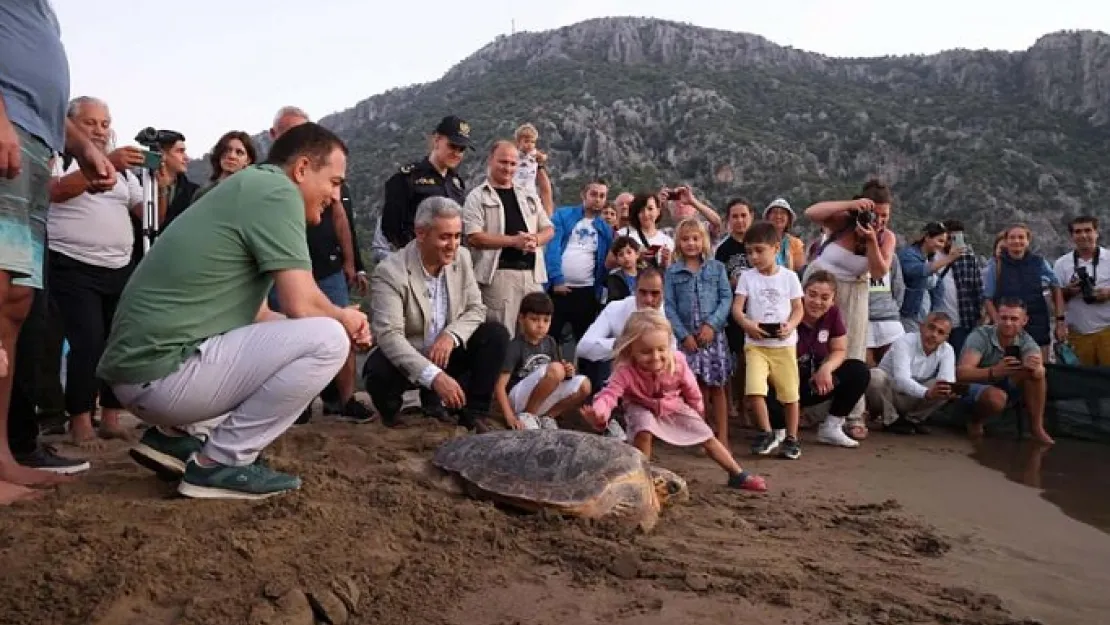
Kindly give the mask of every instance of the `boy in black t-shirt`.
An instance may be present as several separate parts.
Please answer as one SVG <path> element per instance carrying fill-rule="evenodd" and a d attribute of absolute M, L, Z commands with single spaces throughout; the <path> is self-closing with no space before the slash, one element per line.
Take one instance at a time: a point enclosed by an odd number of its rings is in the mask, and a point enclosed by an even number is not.
<path fill-rule="evenodd" d="M 509 344 L 500 375 L 494 390 L 495 396 L 508 425 L 515 429 L 558 429 L 556 418 L 582 405 L 590 395 L 590 383 L 584 375 L 577 375 L 573 363 L 563 359 L 556 341 L 548 334 L 554 307 L 551 298 L 544 292 L 533 292 L 523 298 L 518 317 L 520 331 Z"/>

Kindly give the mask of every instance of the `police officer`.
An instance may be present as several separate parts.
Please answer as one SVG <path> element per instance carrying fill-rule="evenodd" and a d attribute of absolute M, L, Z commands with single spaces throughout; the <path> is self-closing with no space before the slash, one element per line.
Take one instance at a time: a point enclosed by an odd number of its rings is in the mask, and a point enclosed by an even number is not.
<path fill-rule="evenodd" d="M 465 184 L 458 174 L 457 169 L 467 149 L 473 149 L 469 124 L 456 116 L 448 116 L 443 118 L 433 132 L 431 153 L 424 159 L 404 165 L 386 181 L 384 203 L 373 245 L 375 261 L 394 251 L 400 249 L 415 238 L 413 221 L 417 207 L 422 200 L 431 196 L 446 196 L 462 205 L 465 200 Z"/>

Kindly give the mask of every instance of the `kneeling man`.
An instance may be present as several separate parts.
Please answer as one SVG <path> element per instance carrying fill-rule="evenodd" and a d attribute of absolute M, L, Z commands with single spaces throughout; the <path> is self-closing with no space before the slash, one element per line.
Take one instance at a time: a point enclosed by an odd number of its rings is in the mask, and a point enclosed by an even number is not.
<path fill-rule="evenodd" d="M 461 207 L 453 200 L 435 195 L 419 203 L 414 220 L 416 239 L 378 263 L 371 280 L 372 323 L 378 346 L 365 363 L 363 373 L 366 388 L 385 425 L 392 427 L 401 425 L 402 393 L 417 386 L 434 391 L 448 410 L 458 415 L 458 423 L 471 430 L 484 424 L 509 341 L 509 331 L 498 321 L 486 322 L 486 313 L 468 249 L 460 247 L 462 234 Z"/>
<path fill-rule="evenodd" d="M 973 413 L 968 425 L 969 434 L 973 437 L 982 436 L 984 420 L 1004 411 L 1012 394 L 1021 392 L 1029 415 L 1033 438 L 1046 445 L 1055 443 L 1044 428 L 1044 416 L 1047 393 L 1046 373 L 1040 349 L 1030 334 L 1024 330 L 1029 317 L 1024 303 L 1021 299 L 1004 298 L 998 304 L 998 325 L 977 327 L 969 335 L 960 355 L 957 368 L 957 381 L 971 384 L 970 394 L 964 399 L 972 405 Z"/>
<path fill-rule="evenodd" d="M 927 434 L 929 431 L 925 423 L 929 416 L 944 405 L 952 396 L 952 385 L 955 381 L 955 352 L 947 342 L 952 329 L 952 319 L 944 312 L 933 312 L 926 318 L 918 333 L 903 334 L 893 342 L 877 367 L 871 370 L 871 379 L 865 395 L 872 414 L 881 414 L 884 430 L 900 434 Z"/>
<path fill-rule="evenodd" d="M 359 311 L 335 307 L 315 284 L 306 239 L 306 225 L 319 223 L 323 210 L 336 198 L 345 175 L 347 148 L 337 136 L 317 124 L 307 123 L 286 132 L 274 143 L 265 164 L 248 168 L 223 181 L 177 219 L 174 228 L 167 229 L 138 266 L 124 290 L 97 374 L 110 385 L 124 407 L 152 426 L 131 453 L 134 460 L 160 473 L 182 477 L 178 492 L 189 497 L 257 499 L 299 488 L 301 479 L 274 470 L 258 460 L 259 453 L 290 427 L 345 362 L 352 343 L 369 345 L 369 323 Z M 224 415 L 203 443 L 183 428 Z M 284 316 L 270 311 L 264 302 L 275 284 Z"/>

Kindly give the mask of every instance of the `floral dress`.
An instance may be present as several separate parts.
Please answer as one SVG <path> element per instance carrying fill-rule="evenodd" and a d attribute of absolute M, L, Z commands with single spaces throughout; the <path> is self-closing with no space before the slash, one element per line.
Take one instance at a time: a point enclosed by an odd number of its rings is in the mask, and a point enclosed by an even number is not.
<path fill-rule="evenodd" d="M 708 386 L 713 387 L 724 386 L 732 375 L 734 368 L 733 356 L 728 348 L 724 329 L 715 332 L 714 338 L 705 346 L 692 353 L 685 352 L 691 369 L 699 381 Z M 696 297 L 693 300 L 693 327 L 700 329 L 703 317 L 699 304 L 700 298 Z"/>

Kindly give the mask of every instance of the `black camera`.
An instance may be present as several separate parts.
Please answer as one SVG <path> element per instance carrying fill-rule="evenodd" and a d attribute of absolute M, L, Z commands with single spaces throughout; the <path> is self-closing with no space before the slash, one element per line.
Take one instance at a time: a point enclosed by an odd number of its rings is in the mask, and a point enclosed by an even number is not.
<path fill-rule="evenodd" d="M 162 145 L 175 143 L 184 140 L 183 136 L 178 132 L 169 130 L 158 130 L 152 127 L 148 127 L 143 129 L 136 135 L 134 140 L 139 144 L 148 149 L 156 152 L 161 151 Z"/>
<path fill-rule="evenodd" d="M 877 220 L 875 213 L 871 210 L 850 210 L 849 215 L 850 219 L 858 226 L 862 228 L 874 228 Z"/>
<path fill-rule="evenodd" d="M 1095 278 L 1088 271 L 1086 267 L 1077 267 L 1075 271 L 1083 301 L 1088 304 L 1093 304 L 1097 303 L 1097 298 L 1095 292 Z"/>

